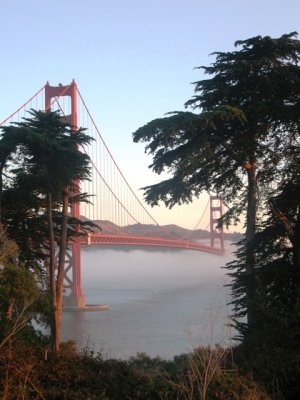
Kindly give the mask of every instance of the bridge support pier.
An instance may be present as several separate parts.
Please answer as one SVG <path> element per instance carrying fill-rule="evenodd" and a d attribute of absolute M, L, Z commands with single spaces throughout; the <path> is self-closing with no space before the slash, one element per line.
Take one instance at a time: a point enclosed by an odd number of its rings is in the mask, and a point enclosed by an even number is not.
<path fill-rule="evenodd" d="M 70 290 L 69 296 L 64 296 L 63 303 L 65 308 L 86 308 L 86 302 L 85 297 L 82 290 L 81 281 L 81 270 L 80 247 L 80 243 L 78 240 L 76 243 L 72 244 L 72 248 L 68 249 L 67 256 L 65 263 L 65 283 L 64 287 Z"/>

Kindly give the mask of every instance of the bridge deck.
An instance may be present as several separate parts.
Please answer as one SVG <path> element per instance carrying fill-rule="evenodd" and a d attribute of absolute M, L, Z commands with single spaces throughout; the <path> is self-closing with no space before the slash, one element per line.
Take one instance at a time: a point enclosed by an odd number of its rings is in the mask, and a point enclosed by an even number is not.
<path fill-rule="evenodd" d="M 200 251 L 219 255 L 223 255 L 225 253 L 221 249 L 205 245 L 200 243 L 188 241 L 171 239 L 166 239 L 155 237 L 143 237 L 127 235 L 113 235 L 97 233 L 93 233 L 81 239 L 81 245 L 113 245 L 136 246 L 147 246 L 158 247 L 177 248 Z"/>

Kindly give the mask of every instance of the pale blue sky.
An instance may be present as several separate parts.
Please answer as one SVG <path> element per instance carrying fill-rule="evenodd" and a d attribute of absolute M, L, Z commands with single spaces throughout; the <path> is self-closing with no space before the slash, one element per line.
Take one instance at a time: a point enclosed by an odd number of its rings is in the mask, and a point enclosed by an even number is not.
<path fill-rule="evenodd" d="M 182 110 L 184 102 L 193 95 L 192 82 L 201 78 L 201 72 L 193 67 L 210 64 L 214 59 L 211 52 L 232 50 L 234 41 L 258 35 L 268 35 L 276 37 L 292 31 L 300 31 L 300 2 L 296 0 L 226 0 L 183 0 L 122 1 L 118 0 L 103 1 L 99 0 L 0 0 L 1 72 L 0 76 L 1 98 L 0 121 L 7 116 L 26 100 L 48 80 L 53 86 L 61 82 L 66 85 L 74 78 L 104 138 L 129 182 L 135 189 L 159 180 L 146 169 L 151 160 L 144 155 L 144 146 L 132 143 L 132 132 L 142 125 L 173 110 Z M 192 228 L 198 218 L 195 214 L 201 206 L 201 202 L 195 202 L 194 206 L 178 208 L 172 212 L 166 212 L 163 207 L 153 210 L 153 214 L 162 224 L 174 222 Z"/>

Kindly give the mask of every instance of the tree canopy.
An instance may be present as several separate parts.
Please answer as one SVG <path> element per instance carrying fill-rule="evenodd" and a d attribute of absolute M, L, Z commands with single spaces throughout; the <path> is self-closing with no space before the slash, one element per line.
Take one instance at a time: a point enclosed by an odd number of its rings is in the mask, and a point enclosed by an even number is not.
<path fill-rule="evenodd" d="M 186 202 L 190 202 L 204 190 L 218 195 L 223 198 L 228 210 L 220 222 L 229 224 L 238 221 L 245 214 L 245 236 L 238 244 L 235 260 L 227 265 L 231 279 L 233 320 L 242 340 L 240 365 L 244 364 L 246 370 L 251 372 L 259 382 L 266 382 L 270 391 L 280 392 L 287 398 L 299 398 L 299 391 L 296 382 L 300 375 L 299 359 L 300 313 L 300 144 L 299 130 L 300 126 L 300 43 L 295 32 L 276 38 L 258 36 L 236 42 L 234 51 L 213 53 L 215 60 L 210 66 L 198 67 L 208 78 L 194 82 L 196 94 L 184 105 L 193 111 L 172 112 L 162 118 L 153 120 L 133 133 L 134 142 L 147 142 L 145 151 L 153 156 L 152 169 L 159 174 L 164 170 L 170 172 L 170 178 L 144 188 L 146 201 L 153 206 L 162 201 L 169 207 Z"/>
<path fill-rule="evenodd" d="M 133 133 L 134 142 L 147 142 L 146 152 L 153 155 L 153 161 L 150 166 L 155 172 L 160 173 L 165 170 L 172 174 L 170 178 L 156 184 L 145 187 L 145 198 L 152 206 L 162 201 L 169 207 L 186 202 L 190 202 L 204 190 L 216 193 L 223 198 L 228 209 L 222 222 L 230 223 L 238 220 L 242 213 L 246 213 L 243 272 L 245 276 L 244 292 L 239 299 L 247 313 L 249 326 L 255 322 L 254 300 L 256 288 L 255 277 L 256 252 L 255 247 L 255 235 L 263 218 L 266 207 L 270 206 L 270 199 L 274 197 L 274 189 L 283 184 L 283 178 L 294 165 L 296 159 L 292 155 L 299 147 L 300 84 L 300 43 L 295 32 L 276 38 L 259 36 L 235 42 L 237 50 L 230 52 L 214 52 L 216 60 L 209 66 L 199 67 L 209 78 L 195 82 L 195 94 L 185 105 L 194 111 L 172 112 L 163 118 L 155 119 Z"/>
<path fill-rule="evenodd" d="M 300 42 L 294 38 L 296 34 L 292 33 L 276 39 L 260 36 L 234 43 L 240 50 L 226 53 L 213 53 L 217 59 L 211 66 L 199 68 L 212 77 L 195 82 L 195 95 L 184 104 L 197 112 L 171 112 L 166 117 L 153 120 L 133 133 L 134 142 L 147 142 L 146 151 L 153 155 L 153 162 L 150 167 L 158 174 L 165 169 L 172 173 L 172 178 L 157 184 L 146 187 L 146 199 L 152 206 L 161 200 L 171 207 L 176 203 L 192 201 L 192 195 L 198 195 L 203 189 L 221 193 L 228 206 L 235 202 L 237 195 L 246 186 L 244 178 L 255 160 L 257 168 L 265 172 L 259 177 L 262 184 L 273 179 L 274 168 L 281 160 L 281 152 L 274 150 L 284 150 L 287 136 L 292 140 L 298 132 L 299 98 L 299 83 L 300 75 L 298 63 L 300 54 Z M 239 200 L 239 205 L 235 204 L 239 212 L 242 207 Z"/>
<path fill-rule="evenodd" d="M 51 330 L 54 350 L 58 351 L 60 344 L 60 323 L 62 311 L 63 287 L 65 272 L 64 267 L 68 242 L 85 233 L 89 227 L 89 222 L 84 222 L 70 214 L 70 208 L 76 203 L 88 200 L 87 194 L 79 193 L 78 182 L 84 179 L 89 179 L 90 174 L 89 157 L 81 151 L 80 146 L 91 143 L 91 139 L 82 127 L 78 129 L 67 124 L 58 112 L 30 110 L 28 117 L 21 122 L 1 128 L 0 145 L 0 158 L 1 178 L 0 197 L 1 222 L 8 236 L 14 238 L 19 248 L 18 263 L 23 264 L 32 270 L 34 266 L 39 266 L 41 259 L 45 261 L 49 268 L 49 288 L 51 296 L 52 314 Z M 58 260 L 56 260 L 56 248 L 58 248 Z"/>

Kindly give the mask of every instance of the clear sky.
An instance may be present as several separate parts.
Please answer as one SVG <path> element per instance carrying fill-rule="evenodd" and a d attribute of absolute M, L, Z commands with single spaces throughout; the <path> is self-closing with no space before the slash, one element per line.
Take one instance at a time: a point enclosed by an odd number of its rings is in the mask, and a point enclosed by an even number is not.
<path fill-rule="evenodd" d="M 193 95 L 193 81 L 201 79 L 201 72 L 193 67 L 210 64 L 214 59 L 211 52 L 232 50 L 234 41 L 258 35 L 280 36 L 291 31 L 300 31 L 300 2 L 296 0 L 180 0 L 105 0 L 0 0 L 1 73 L 0 78 L 1 98 L 0 119 L 1 121 L 32 95 L 48 80 L 52 85 L 67 84 L 74 78 L 107 144 L 127 179 L 134 189 L 156 182 L 159 178 L 146 169 L 152 160 L 144 155 L 144 145 L 132 143 L 132 132 L 152 119 L 163 116 L 165 112 L 184 109 L 184 102 Z M 179 207 L 172 211 L 165 210 L 163 206 L 152 210 L 153 214 L 162 224 L 173 223 L 192 228 L 200 217 L 203 200 L 186 207 Z"/>

